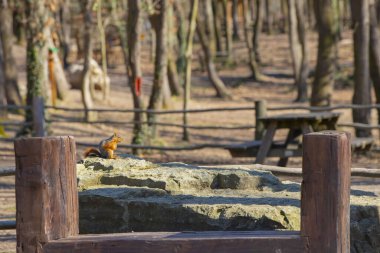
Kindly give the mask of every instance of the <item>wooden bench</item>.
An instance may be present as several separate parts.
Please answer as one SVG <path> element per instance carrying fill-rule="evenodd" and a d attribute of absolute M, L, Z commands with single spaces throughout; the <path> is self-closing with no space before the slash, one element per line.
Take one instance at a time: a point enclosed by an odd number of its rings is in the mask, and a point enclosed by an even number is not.
<path fill-rule="evenodd" d="M 258 153 L 259 149 L 263 142 L 259 140 L 254 140 L 256 141 L 252 141 L 231 145 L 227 146 L 225 149 L 229 151 L 232 157 L 256 157 Z M 274 141 L 271 146 L 269 151 L 266 157 L 277 157 L 281 158 L 290 157 L 302 157 L 302 152 L 301 145 L 302 144 L 298 143 L 298 149 L 286 149 L 285 143 L 280 141 Z M 362 138 L 357 137 L 352 139 L 351 146 L 352 151 L 358 152 L 363 151 L 369 151 L 374 143 L 374 139 L 370 137 Z"/>
<path fill-rule="evenodd" d="M 374 138 L 370 137 L 355 137 L 357 138 L 352 138 L 351 143 L 352 152 L 353 151 L 367 151 L 371 149 L 374 143 Z"/>
<path fill-rule="evenodd" d="M 225 148 L 225 149 L 229 151 L 232 157 L 256 157 L 258 153 L 259 149 L 262 144 L 262 141 L 261 141 L 255 140 L 257 141 L 251 141 L 237 144 L 231 145 Z M 302 155 L 302 150 L 300 149 L 286 149 L 285 146 L 285 142 L 275 141 L 272 144 L 267 156 L 268 157 L 281 157 L 279 158 L 288 157 L 301 157 Z"/>

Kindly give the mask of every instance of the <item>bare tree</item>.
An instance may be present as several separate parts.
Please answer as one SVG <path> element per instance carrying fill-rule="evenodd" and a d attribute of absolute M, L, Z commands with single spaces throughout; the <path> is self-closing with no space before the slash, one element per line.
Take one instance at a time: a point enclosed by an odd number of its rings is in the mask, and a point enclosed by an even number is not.
<path fill-rule="evenodd" d="M 93 99 L 91 93 L 91 85 L 90 76 L 91 74 L 90 69 L 90 65 L 92 58 L 92 22 L 93 24 L 92 17 L 92 8 L 95 0 L 81 0 L 82 7 L 82 11 L 84 18 L 84 64 L 82 76 L 82 87 L 81 91 L 82 97 L 82 101 L 84 105 L 85 111 L 85 116 L 87 121 L 93 121 L 97 119 L 97 115 L 96 112 L 92 111 L 94 104 Z"/>
<path fill-rule="evenodd" d="M 318 35 L 318 50 L 317 65 L 315 75 L 315 79 L 313 83 L 311 101 L 311 105 L 316 106 L 326 106 L 331 104 L 331 97 L 335 80 L 335 75 L 336 67 L 335 60 L 336 56 L 335 52 L 338 35 L 339 33 L 337 9 L 337 0 L 314 0 L 314 8 L 317 21 Z"/>
<path fill-rule="evenodd" d="M 353 99 L 352 100 L 353 104 L 371 104 L 371 88 L 370 83 L 369 60 L 369 42 L 370 38 L 369 15 L 369 0 L 351 0 L 352 12 L 352 16 L 354 24 L 354 63 L 355 67 L 354 72 L 354 76 L 355 82 Z M 370 109 L 363 110 L 353 109 L 353 121 L 356 122 L 368 124 L 370 123 Z M 371 131 L 367 129 L 356 129 L 356 135 L 359 137 L 367 137 L 371 135 Z"/>
<path fill-rule="evenodd" d="M 1 39 L 0 42 L 0 106 L 6 106 L 7 104 L 7 102 L 5 94 L 5 82 L 3 68 L 3 52 L 1 43 Z M 7 116 L 7 112 L 6 108 L 2 108 L 1 110 L 0 108 L 0 119 L 2 118 L 6 118 Z"/>
<path fill-rule="evenodd" d="M 71 45 L 70 41 L 71 31 L 71 27 L 70 23 L 71 19 L 70 10 L 70 6 L 71 0 L 62 0 L 60 6 L 59 13 L 60 27 L 61 27 L 60 31 L 62 39 L 61 40 L 61 46 L 63 53 L 62 55 L 63 63 L 64 68 L 67 69 L 69 65 L 68 58 L 69 55 L 71 51 Z"/>
<path fill-rule="evenodd" d="M 254 39 L 254 32 L 252 28 L 251 15 L 252 15 L 249 1 L 247 0 L 243 0 L 244 25 L 244 35 L 247 49 L 248 49 L 249 60 L 249 64 L 251 71 L 253 80 L 258 80 L 262 79 L 262 76 L 259 69 L 259 65 L 256 56 L 257 58 L 256 50 L 255 50 L 253 45 Z"/>
<path fill-rule="evenodd" d="M 223 0 L 222 2 L 223 6 L 224 27 L 225 38 L 227 55 L 227 62 L 231 62 L 232 60 L 233 55 L 232 49 L 233 51 L 233 30 L 232 9 L 232 2 L 227 0 Z M 213 14 L 211 10 L 208 15 L 214 20 L 216 18 Z"/>
<path fill-rule="evenodd" d="M 190 98 L 191 76 L 191 65 L 193 45 L 193 39 L 196 28 L 199 3 L 199 0 L 192 0 L 191 4 L 191 8 L 189 26 L 187 35 L 186 58 L 185 64 L 186 70 L 185 80 L 184 87 L 184 94 L 183 107 L 184 111 L 183 118 L 183 126 L 184 124 L 183 133 L 183 140 L 189 141 L 189 135 L 187 127 L 188 119 L 186 110 L 188 109 L 188 105 Z"/>
<path fill-rule="evenodd" d="M 238 0 L 232 0 L 232 9 L 233 27 L 233 38 L 236 40 L 240 40 L 239 26 L 238 21 L 238 6 L 240 1 Z"/>
<path fill-rule="evenodd" d="M 182 96 L 183 92 L 181 85 L 176 63 L 176 59 L 175 55 L 176 53 L 176 49 L 178 46 L 176 35 L 176 31 L 174 19 L 174 0 L 169 2 L 167 18 L 168 20 L 168 54 L 168 60 L 167 69 L 168 79 L 170 90 L 172 95 L 177 96 Z"/>
<path fill-rule="evenodd" d="M 264 14 L 264 8 L 263 1 L 266 1 L 264 0 L 256 0 L 256 12 L 254 26 L 253 43 L 252 43 L 256 61 L 258 63 L 262 62 L 261 61 L 259 50 L 259 38 L 262 31 L 263 20 Z"/>
<path fill-rule="evenodd" d="M 128 80 L 131 91 L 133 96 L 134 108 L 138 110 L 144 109 L 144 103 L 142 97 L 142 92 L 141 88 L 142 82 L 142 76 L 140 54 L 141 56 L 141 43 L 140 39 L 142 27 L 142 13 L 141 6 L 142 4 L 140 0 L 128 0 L 127 27 L 127 40 L 128 50 L 125 54 L 127 71 L 128 75 Z M 145 139 L 145 131 L 143 126 L 143 122 L 145 118 L 144 112 L 136 111 L 134 114 L 134 124 L 132 144 L 143 144 Z M 136 148 L 132 152 L 137 153 L 139 152 Z"/>
<path fill-rule="evenodd" d="M 27 45 L 27 60 L 26 64 L 27 70 L 27 104 L 32 107 L 34 98 L 41 98 L 48 99 L 49 88 L 47 78 L 47 62 L 48 44 L 47 39 L 49 36 L 49 24 L 48 20 L 49 16 L 49 9 L 43 4 L 41 4 L 39 0 L 31 0 L 25 2 L 25 15 L 27 19 L 27 27 L 26 31 Z M 30 134 L 34 134 L 31 126 L 27 125 L 21 129 L 18 135 Z M 26 112 L 25 118 L 26 122 L 30 122 L 34 119 L 32 112 L 29 108 Z"/>
<path fill-rule="evenodd" d="M 272 8 L 271 8 L 273 3 L 272 2 L 271 0 L 265 0 L 265 10 L 266 14 L 265 16 L 266 20 L 265 21 L 268 35 L 273 33 L 273 24 L 274 22 Z"/>
<path fill-rule="evenodd" d="M 380 39 L 380 35 L 378 30 L 377 7 L 375 2 L 371 1 L 369 7 L 370 23 L 370 74 L 375 92 L 376 98 L 376 103 L 380 105 Z M 380 124 L 380 109 L 378 109 L 378 121 Z"/>
<path fill-rule="evenodd" d="M 26 20 L 25 5 L 26 5 L 25 1 L 13 1 L 13 28 L 15 36 L 16 36 L 17 42 L 20 45 L 25 45 L 26 43 Z"/>
<path fill-rule="evenodd" d="M 102 13 L 103 0 L 98 0 L 96 1 L 97 7 L 97 23 L 100 41 L 101 47 L 102 62 L 103 82 L 102 92 L 103 98 L 101 98 L 105 101 L 108 101 L 109 97 L 110 89 L 110 84 L 107 80 L 108 73 L 107 66 L 107 62 L 106 41 L 106 34 L 105 27 L 107 26 L 108 20 L 109 19 L 103 20 Z"/>
<path fill-rule="evenodd" d="M 9 5 L 8 1 L 0 1 L 0 38 L 2 42 L 3 57 L 4 57 L 3 67 L 5 83 L 5 92 L 8 104 L 21 105 L 21 97 L 18 85 L 18 72 L 16 63 L 14 57 L 12 48 L 14 43 L 13 30 L 13 24 L 12 9 Z"/>
<path fill-rule="evenodd" d="M 287 3 L 288 3 L 289 35 L 289 39 L 292 58 L 293 65 L 293 69 L 295 84 L 297 88 L 297 95 L 296 102 L 306 102 L 308 97 L 307 92 L 307 80 L 309 72 L 308 65 L 308 54 L 306 37 L 305 20 L 303 14 L 304 9 L 303 0 L 288 0 Z"/>
<path fill-rule="evenodd" d="M 215 36 L 214 31 L 212 27 L 213 21 L 213 15 L 212 11 L 211 0 L 205 0 L 200 3 L 202 3 L 202 7 L 197 20 L 198 24 L 196 28 L 197 33 L 202 47 L 207 68 L 208 76 L 212 84 L 216 91 L 216 96 L 222 98 L 231 98 L 223 82 L 220 78 L 216 70 L 214 62 L 215 54 Z"/>
<path fill-rule="evenodd" d="M 184 83 L 186 54 L 186 38 L 187 32 L 186 28 L 187 26 L 187 22 L 185 8 L 187 1 L 183 2 L 184 1 L 174 0 L 174 1 L 173 5 L 175 14 L 178 24 L 178 29 L 177 33 L 179 48 L 178 56 L 176 64 L 179 75 L 181 86 Z"/>
<path fill-rule="evenodd" d="M 224 49 L 222 41 L 222 20 L 224 16 L 223 8 L 223 4 L 222 1 L 224 0 L 213 0 L 212 3 L 212 7 L 214 19 L 212 20 L 214 21 L 213 24 L 215 35 L 216 50 L 221 53 Z"/>
<path fill-rule="evenodd" d="M 159 0 L 155 6 L 157 8 L 154 14 L 150 16 L 151 23 L 156 35 L 155 65 L 154 70 L 154 74 L 153 85 L 148 108 L 154 110 L 160 109 L 162 104 L 163 89 L 167 80 L 167 41 L 166 37 L 167 33 L 167 16 L 168 4 L 167 0 Z M 149 125 L 153 126 L 153 129 L 155 129 L 154 125 L 153 125 L 156 120 L 156 114 L 152 113 L 153 114 L 148 113 L 148 119 Z"/>

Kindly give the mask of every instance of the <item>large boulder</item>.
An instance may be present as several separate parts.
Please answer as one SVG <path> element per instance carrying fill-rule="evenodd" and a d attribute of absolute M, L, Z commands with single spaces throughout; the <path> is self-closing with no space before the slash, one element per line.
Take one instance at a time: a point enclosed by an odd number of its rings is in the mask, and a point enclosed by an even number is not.
<path fill-rule="evenodd" d="M 280 180 L 269 172 L 260 169 L 260 164 L 254 169 L 237 166 L 218 168 L 205 168 L 178 163 L 156 164 L 131 156 L 125 156 L 121 159 L 111 160 L 96 158 L 87 158 L 77 165 L 78 177 L 80 212 L 80 233 L 95 233 L 141 231 L 173 231 L 196 230 L 273 230 L 277 229 L 292 230 L 300 230 L 300 184 L 293 182 Z M 380 252 L 379 219 L 380 199 L 376 193 L 354 190 L 351 194 L 351 243 L 352 252 L 365 253 Z"/>
<path fill-rule="evenodd" d="M 97 62 L 93 59 L 91 59 L 90 62 L 90 71 L 89 69 L 90 77 L 90 86 L 97 90 L 102 90 L 105 86 L 109 86 L 110 82 L 110 80 L 109 76 L 104 77 L 103 71 L 102 69 Z M 74 89 L 79 89 L 79 91 L 82 87 L 82 84 L 84 64 L 84 60 L 79 61 L 81 62 L 71 64 L 67 70 L 67 74 L 69 78 L 69 83 L 71 84 L 71 88 Z"/>

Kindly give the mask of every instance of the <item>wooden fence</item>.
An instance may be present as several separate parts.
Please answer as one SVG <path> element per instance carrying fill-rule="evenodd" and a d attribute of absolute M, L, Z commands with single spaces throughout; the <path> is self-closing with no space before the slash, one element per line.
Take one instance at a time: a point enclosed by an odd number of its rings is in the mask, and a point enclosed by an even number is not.
<path fill-rule="evenodd" d="M 78 226 L 79 216 L 75 153 L 75 143 L 73 137 L 22 138 L 15 141 L 16 168 L 17 236 L 17 253 L 43 252 L 48 253 L 78 252 L 94 253 L 113 252 L 136 253 L 141 252 L 154 253 L 197 253 L 201 252 L 234 253 L 252 252 L 259 253 L 296 253 L 300 252 L 317 253 L 350 252 L 349 211 L 350 181 L 350 158 L 351 152 L 349 135 L 341 132 L 320 132 L 306 135 L 304 139 L 303 180 L 301 190 L 301 231 L 296 232 L 274 231 L 261 231 L 247 232 L 232 231 L 202 232 L 156 232 L 86 235 L 79 235 Z"/>
<path fill-rule="evenodd" d="M 252 111 L 252 118 L 255 118 L 256 125 L 251 124 L 249 125 L 232 126 L 198 125 L 188 125 L 155 121 L 152 125 L 182 128 L 185 129 L 195 129 L 200 130 L 213 129 L 233 131 L 250 130 L 255 129 L 255 139 L 261 139 L 262 135 L 265 130 L 258 118 L 265 116 L 267 112 L 274 111 L 298 110 L 303 111 L 312 112 L 331 111 L 345 109 L 380 109 L 380 104 L 364 105 L 340 105 L 325 107 L 315 107 L 295 105 L 287 106 L 267 107 L 266 100 L 255 101 L 255 106 L 218 108 L 192 109 L 186 110 L 147 110 L 125 109 L 91 109 L 87 110 L 101 113 L 109 112 L 128 113 L 140 112 L 147 113 L 151 113 L 160 115 L 171 114 L 169 115 L 186 113 L 193 114 L 216 112 L 231 112 Z M 81 112 L 85 112 L 85 109 L 79 108 L 74 108 L 45 106 L 41 98 L 34 99 L 32 107 L 28 106 L 0 106 L 0 110 L 6 109 L 17 110 L 32 110 L 33 114 L 33 122 L 0 121 L 0 126 L 11 126 L 32 125 L 35 130 L 36 136 L 47 136 L 44 130 L 47 123 L 56 123 L 67 122 L 87 124 L 109 124 L 127 126 L 131 126 L 137 122 L 131 121 L 102 120 L 87 122 L 82 118 L 78 117 L 55 117 L 54 111 Z M 145 149 L 167 151 L 178 151 L 193 150 L 207 148 L 225 148 L 230 146 L 230 144 L 200 143 L 202 144 L 168 147 L 164 146 L 142 145 L 119 145 L 120 148 L 139 149 Z M 337 127 L 350 127 L 360 129 L 380 129 L 380 124 L 369 124 L 346 122 L 340 122 Z M 96 146 L 97 143 L 78 142 L 77 144 L 81 146 Z M 13 141 L 13 138 L 0 138 L 0 141 Z M 44 117 L 46 111 L 50 111 L 49 118 Z M 148 122 L 138 122 L 142 124 L 148 124 Z"/>

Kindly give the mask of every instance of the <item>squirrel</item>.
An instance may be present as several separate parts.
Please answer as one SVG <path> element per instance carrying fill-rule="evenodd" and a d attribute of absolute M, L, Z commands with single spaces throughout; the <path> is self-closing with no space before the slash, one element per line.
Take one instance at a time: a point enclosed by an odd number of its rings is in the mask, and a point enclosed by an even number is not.
<path fill-rule="evenodd" d="M 116 157 L 113 152 L 117 149 L 117 144 L 121 142 L 122 138 L 115 133 L 111 136 L 101 141 L 98 146 L 98 149 L 92 148 L 88 148 L 84 153 L 84 157 L 94 156 L 109 159 L 116 159 Z"/>

